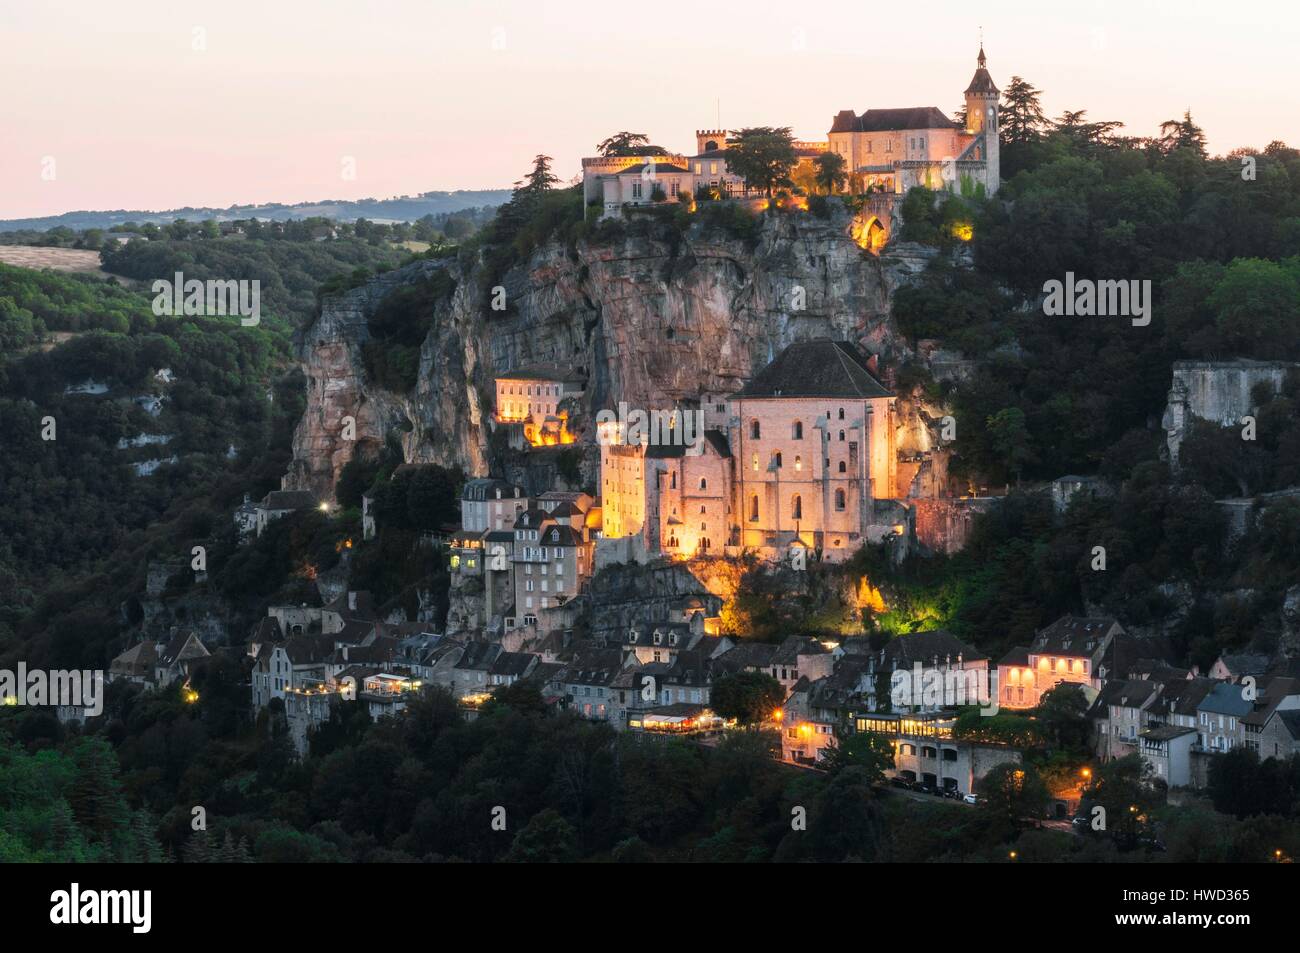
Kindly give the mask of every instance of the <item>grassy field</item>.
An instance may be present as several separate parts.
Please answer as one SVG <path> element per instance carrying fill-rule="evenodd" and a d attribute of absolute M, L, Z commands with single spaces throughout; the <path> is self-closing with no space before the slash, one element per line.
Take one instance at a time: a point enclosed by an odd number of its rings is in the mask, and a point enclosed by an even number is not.
<path fill-rule="evenodd" d="M 99 251 L 66 248 L 8 245 L 0 245 L 0 262 L 16 266 L 37 269 L 50 269 L 55 271 L 85 273 L 107 275 L 101 269 Z"/>

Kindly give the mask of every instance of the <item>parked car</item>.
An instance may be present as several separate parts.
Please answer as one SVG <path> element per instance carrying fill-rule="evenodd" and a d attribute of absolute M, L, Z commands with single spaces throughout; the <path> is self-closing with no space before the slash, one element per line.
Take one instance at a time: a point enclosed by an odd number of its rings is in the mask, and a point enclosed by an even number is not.
<path fill-rule="evenodd" d="M 889 779 L 889 783 L 893 786 L 905 789 L 910 789 L 910 782 L 904 778 L 899 776 L 894 776 Z"/>
<path fill-rule="evenodd" d="M 973 805 L 979 803 L 979 799 L 973 793 L 969 793 L 962 796 L 962 799 L 964 803 Z"/>

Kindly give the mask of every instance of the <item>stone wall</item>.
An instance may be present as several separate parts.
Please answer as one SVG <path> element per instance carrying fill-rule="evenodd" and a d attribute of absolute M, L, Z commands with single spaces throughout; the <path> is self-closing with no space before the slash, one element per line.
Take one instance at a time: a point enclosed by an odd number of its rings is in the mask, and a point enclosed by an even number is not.
<path fill-rule="evenodd" d="M 1193 419 L 1205 420 L 1223 427 L 1236 426 L 1244 415 L 1250 414 L 1254 406 L 1251 394 L 1257 384 L 1267 382 L 1276 390 L 1280 390 L 1289 370 L 1300 368 L 1300 364 L 1239 359 L 1228 361 L 1180 361 L 1174 363 L 1172 381 L 1162 422 L 1167 438 L 1167 450 L 1171 464 L 1177 466 L 1179 450 Z"/>
<path fill-rule="evenodd" d="M 998 497 L 980 497 L 976 498 L 953 498 L 913 499 L 908 501 L 914 512 L 916 538 L 922 549 L 934 553 L 953 554 L 964 547 L 976 514 L 985 512 L 998 502 Z"/>

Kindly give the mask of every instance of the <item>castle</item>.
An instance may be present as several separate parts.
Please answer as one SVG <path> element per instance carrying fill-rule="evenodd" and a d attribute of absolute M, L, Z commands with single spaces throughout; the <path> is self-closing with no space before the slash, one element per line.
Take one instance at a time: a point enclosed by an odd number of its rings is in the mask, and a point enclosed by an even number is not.
<path fill-rule="evenodd" d="M 985 52 L 980 47 L 976 70 L 964 93 L 965 121 L 955 122 L 936 107 L 875 108 L 859 113 L 843 109 L 835 115 L 825 141 L 796 141 L 797 170 L 810 168 L 814 158 L 827 151 L 843 156 L 850 191 L 902 196 L 914 186 L 955 191 L 961 194 L 993 194 L 999 189 L 998 90 L 987 69 Z M 623 208 L 678 200 L 678 196 L 705 187 L 728 199 L 752 197 L 746 183 L 727 168 L 726 154 L 729 129 L 696 130 L 695 155 L 603 156 L 582 159 L 584 204 L 601 206 L 603 218 L 621 214 Z"/>

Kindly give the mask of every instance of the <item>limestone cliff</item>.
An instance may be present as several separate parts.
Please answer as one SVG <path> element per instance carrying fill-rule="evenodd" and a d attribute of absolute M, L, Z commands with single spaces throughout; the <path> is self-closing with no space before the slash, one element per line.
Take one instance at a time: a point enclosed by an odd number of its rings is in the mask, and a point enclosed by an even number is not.
<path fill-rule="evenodd" d="M 493 312 L 489 282 L 480 263 L 420 262 L 382 276 L 364 286 L 325 301 L 320 316 L 302 333 L 300 355 L 308 380 L 308 406 L 294 439 L 294 460 L 285 485 L 330 497 L 340 470 L 357 449 L 399 435 L 407 461 L 453 464 L 475 474 L 488 471 L 492 380 L 496 373 L 537 361 L 579 365 L 590 375 L 581 416 L 622 401 L 638 407 L 657 407 L 675 399 L 732 390 L 792 341 L 824 336 L 854 340 L 890 361 L 906 350 L 889 317 L 894 290 L 922 268 L 936 251 L 920 246 L 890 244 L 879 258 L 863 250 L 851 239 L 852 221 L 838 207 L 828 219 L 797 212 L 767 214 L 750 240 L 696 223 L 685 234 L 665 226 L 629 229 L 604 243 L 547 244 L 503 277 L 507 309 Z M 418 385 L 413 393 L 393 394 L 367 380 L 362 360 L 368 319 L 386 294 L 444 267 L 457 283 L 451 299 L 440 306 L 421 350 Z M 355 418 L 355 440 L 344 439 L 343 418 Z"/>

